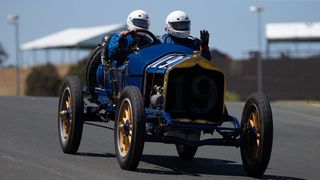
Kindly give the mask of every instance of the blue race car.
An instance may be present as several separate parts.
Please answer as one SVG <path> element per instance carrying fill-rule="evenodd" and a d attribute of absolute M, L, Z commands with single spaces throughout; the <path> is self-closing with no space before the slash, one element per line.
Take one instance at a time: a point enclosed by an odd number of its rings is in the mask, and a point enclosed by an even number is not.
<path fill-rule="evenodd" d="M 258 177 L 264 173 L 268 165 L 271 154 L 273 137 L 273 124 L 271 108 L 267 97 L 261 93 L 254 93 L 247 98 L 240 123 L 235 117 L 228 114 L 224 100 L 226 81 L 225 75 L 217 66 L 200 56 L 200 53 L 183 46 L 174 44 L 159 44 L 157 39 L 151 32 L 144 30 L 137 30 L 126 34 L 143 33 L 151 40 L 149 45 L 142 47 L 137 46 L 128 59 L 121 60 L 123 64 L 119 66 L 115 62 L 109 61 L 103 68 L 100 58 L 106 56 L 103 45 L 97 46 L 88 61 L 86 79 L 87 87 L 82 88 L 78 77 L 72 75 L 65 79 L 61 90 L 58 113 L 59 138 L 63 152 L 71 154 L 76 153 L 80 144 L 84 121 L 91 121 L 107 122 L 114 121 L 114 135 L 115 151 L 120 167 L 127 170 L 135 170 L 139 163 L 145 142 L 157 142 L 175 144 L 180 159 L 189 160 L 193 158 L 199 146 L 210 145 L 229 146 L 240 147 L 241 155 L 244 167 L 249 176 Z M 201 134 L 218 134 L 210 139 L 201 139 Z"/>

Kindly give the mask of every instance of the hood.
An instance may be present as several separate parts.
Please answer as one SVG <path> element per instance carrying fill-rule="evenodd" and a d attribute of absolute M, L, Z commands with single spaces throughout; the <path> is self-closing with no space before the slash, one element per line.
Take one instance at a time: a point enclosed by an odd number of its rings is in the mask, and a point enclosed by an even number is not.
<path fill-rule="evenodd" d="M 170 54 L 163 57 L 153 63 L 148 66 L 147 65 L 146 72 L 149 73 L 165 73 L 168 68 L 173 67 L 178 64 L 190 58 L 193 55 L 186 55 L 175 53 L 174 54 Z"/>

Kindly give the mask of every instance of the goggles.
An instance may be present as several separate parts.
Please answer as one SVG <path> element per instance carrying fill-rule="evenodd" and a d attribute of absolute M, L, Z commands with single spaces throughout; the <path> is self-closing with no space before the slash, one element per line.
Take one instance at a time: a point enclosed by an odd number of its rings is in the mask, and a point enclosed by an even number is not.
<path fill-rule="evenodd" d="M 132 19 L 132 24 L 137 27 L 139 27 L 144 29 L 148 29 L 148 25 L 149 25 L 147 20 L 143 19 Z"/>
<path fill-rule="evenodd" d="M 186 31 L 190 30 L 190 21 L 183 21 L 179 22 L 170 22 L 171 27 L 176 30 L 181 31 Z"/>

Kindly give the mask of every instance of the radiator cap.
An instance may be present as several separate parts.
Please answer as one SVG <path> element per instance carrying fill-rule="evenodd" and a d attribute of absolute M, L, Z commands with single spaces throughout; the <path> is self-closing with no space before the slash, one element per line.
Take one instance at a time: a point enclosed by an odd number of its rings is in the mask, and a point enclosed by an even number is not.
<path fill-rule="evenodd" d="M 193 51 L 193 54 L 196 56 L 201 56 L 201 55 L 200 51 Z"/>

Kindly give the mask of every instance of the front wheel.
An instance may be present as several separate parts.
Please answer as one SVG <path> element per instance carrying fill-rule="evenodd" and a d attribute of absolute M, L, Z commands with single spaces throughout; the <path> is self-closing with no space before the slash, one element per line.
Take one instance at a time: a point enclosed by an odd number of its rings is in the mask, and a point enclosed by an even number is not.
<path fill-rule="evenodd" d="M 240 148 L 243 165 L 245 169 L 249 176 L 256 177 L 260 177 L 265 171 L 268 165 L 270 158 L 272 149 L 273 135 L 273 121 L 271 108 L 269 102 L 267 98 L 264 94 L 260 93 L 254 93 L 248 97 L 243 111 L 241 123 L 243 144 Z"/>
<path fill-rule="evenodd" d="M 64 153 L 72 154 L 76 153 L 79 147 L 82 135 L 83 127 L 83 103 L 81 87 L 80 82 L 77 76 L 71 75 L 73 76 L 67 76 L 63 83 L 60 95 L 58 111 L 58 128 L 60 144 L 62 149 Z"/>
<path fill-rule="evenodd" d="M 131 170 L 135 170 L 138 165 L 140 161 L 144 146 L 145 130 L 145 119 L 144 107 L 142 97 L 140 91 L 137 87 L 131 86 L 126 86 L 123 90 L 120 96 L 119 102 L 117 108 L 115 121 L 114 128 L 114 134 L 115 150 L 117 158 L 119 164 L 122 169 Z"/>

